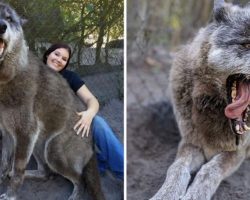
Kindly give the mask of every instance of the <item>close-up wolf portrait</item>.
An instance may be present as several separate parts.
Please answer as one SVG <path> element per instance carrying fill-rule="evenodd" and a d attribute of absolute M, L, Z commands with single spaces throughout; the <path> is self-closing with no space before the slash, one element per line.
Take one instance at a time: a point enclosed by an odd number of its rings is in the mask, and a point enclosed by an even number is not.
<path fill-rule="evenodd" d="M 250 6 L 247 1 L 228 1 L 220 0 L 204 1 L 200 9 L 207 8 L 207 22 L 192 32 L 186 41 L 181 37 L 190 30 L 185 23 L 190 23 L 188 16 L 185 22 L 181 16 L 180 12 L 187 13 L 182 6 L 192 4 L 191 1 L 177 1 L 177 13 L 170 15 L 173 29 L 168 32 L 179 30 L 164 45 L 155 46 L 153 51 L 143 52 L 144 58 L 143 63 L 139 63 L 134 59 L 135 55 L 131 55 L 130 60 L 131 64 L 144 66 L 148 72 L 156 66 L 161 67 L 161 74 L 165 72 L 167 81 L 165 93 L 160 93 L 164 98 L 152 103 L 135 107 L 131 103 L 128 113 L 128 123 L 133 125 L 128 131 L 128 140 L 133 141 L 138 133 L 142 139 L 128 146 L 128 155 L 134 151 L 138 152 L 128 163 L 128 195 L 133 199 L 138 199 L 163 200 L 222 200 L 226 199 L 241 200 L 250 199 L 250 163 L 249 159 L 250 153 L 250 118 L 248 117 L 250 108 Z M 155 39 L 148 40 L 144 38 L 144 45 L 149 48 L 157 43 Z M 148 24 L 154 24 L 150 21 L 146 21 L 145 31 L 153 30 Z M 144 118 L 134 123 L 136 112 Z M 160 55 L 170 56 L 168 64 Z M 192 13 L 196 14 L 196 7 L 194 3 Z M 204 9 L 201 17 L 193 20 L 204 19 Z M 148 10 L 155 9 L 151 5 L 147 5 Z M 174 5 L 174 1 L 169 1 L 168 6 Z M 136 98 L 132 92 L 128 98 Z M 131 43 L 131 48 L 136 48 L 134 44 Z M 176 43 L 176 47 L 170 46 Z M 151 76 L 159 77 L 151 73 Z M 147 171 L 148 176 L 142 170 Z M 146 90 L 148 85 L 144 84 Z M 135 181 L 139 184 L 137 188 Z M 130 116 L 129 112 L 134 114 Z"/>
<path fill-rule="evenodd" d="M 0 2 L 0 123 L 1 141 L 0 150 L 1 154 L 0 171 L 0 200 L 40 200 L 44 199 L 51 200 L 81 200 L 85 199 L 102 200 L 106 199 L 115 200 L 123 199 L 124 160 L 123 147 L 123 34 L 123 1 L 117 0 L 115 10 L 111 1 L 102 2 L 96 1 L 90 2 L 56 1 L 27 1 L 16 1 Z M 102 20 L 102 27 L 89 19 Z M 106 88 L 102 87 L 101 81 L 106 83 Z M 101 4 L 106 9 L 99 9 Z M 108 16 L 103 17 L 109 9 Z"/>

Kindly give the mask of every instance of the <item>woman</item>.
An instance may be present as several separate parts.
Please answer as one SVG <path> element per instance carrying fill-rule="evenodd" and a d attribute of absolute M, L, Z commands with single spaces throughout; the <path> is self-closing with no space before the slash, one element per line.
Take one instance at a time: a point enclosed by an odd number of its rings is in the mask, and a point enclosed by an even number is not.
<path fill-rule="evenodd" d="M 75 93 L 87 106 L 87 110 L 77 113 L 79 115 L 80 119 L 74 127 L 77 135 L 81 134 L 81 137 L 88 136 L 90 130 L 90 126 L 92 123 L 92 128 L 93 138 L 96 145 L 100 151 L 97 155 L 98 164 L 99 170 L 102 174 L 106 169 L 110 169 L 115 175 L 118 179 L 123 179 L 123 149 L 122 145 L 117 138 L 109 126 L 104 119 L 96 115 L 99 109 L 99 104 L 97 100 L 93 94 L 89 90 L 86 86 L 83 80 L 75 73 L 66 69 L 69 63 L 71 56 L 71 49 L 68 45 L 64 44 L 52 44 L 43 55 L 43 62 L 52 69 L 60 73 L 68 82 L 70 86 Z"/>

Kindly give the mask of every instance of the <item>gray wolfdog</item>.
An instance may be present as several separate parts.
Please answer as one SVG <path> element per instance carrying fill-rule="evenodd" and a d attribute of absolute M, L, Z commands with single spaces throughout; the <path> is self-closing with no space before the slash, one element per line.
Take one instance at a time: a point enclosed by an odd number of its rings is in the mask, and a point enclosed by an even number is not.
<path fill-rule="evenodd" d="M 14 148 L 13 155 L 10 155 L 5 160 L 3 172 L 12 170 L 12 174 L 7 188 L 7 192 L 0 196 L 0 200 L 15 200 L 19 189 L 23 181 L 25 173 L 28 176 L 46 176 L 47 168 L 69 179 L 74 185 L 74 189 L 69 199 L 74 200 L 82 199 L 82 195 L 85 183 L 91 193 L 92 197 L 97 200 L 105 199 L 101 190 L 100 183 L 91 137 L 86 138 L 82 141 L 74 132 L 73 127 L 77 120 L 76 111 L 85 109 L 80 101 L 71 90 L 65 80 L 58 74 L 44 65 L 28 51 L 21 26 L 23 21 L 10 6 L 0 3 L 0 108 L 1 112 L 0 117 L 0 127 L 3 132 L 12 137 Z M 38 163 L 38 171 L 34 173 L 33 171 L 25 171 L 26 166 L 32 154 L 33 153 Z M 5 161 L 13 157 L 13 165 Z M 2 155 L 7 156 L 8 153 Z"/>
<path fill-rule="evenodd" d="M 213 21 L 199 31 L 194 40 L 180 50 L 176 55 L 170 74 L 170 84 L 175 113 L 182 139 L 179 146 L 176 158 L 173 164 L 169 167 L 165 181 L 159 190 L 150 200 L 206 200 L 211 199 L 219 185 L 223 180 L 237 170 L 244 160 L 249 156 L 250 144 L 250 130 L 249 126 L 250 122 L 248 115 L 250 99 L 250 5 L 242 7 L 225 2 L 221 0 L 214 1 Z M 190 179 L 192 173 L 196 173 L 194 179 Z"/>

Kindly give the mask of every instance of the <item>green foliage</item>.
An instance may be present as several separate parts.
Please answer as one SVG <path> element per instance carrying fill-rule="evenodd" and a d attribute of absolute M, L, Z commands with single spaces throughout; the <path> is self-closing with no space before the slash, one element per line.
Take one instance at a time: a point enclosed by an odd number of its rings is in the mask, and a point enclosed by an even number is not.
<path fill-rule="evenodd" d="M 78 54 L 79 59 L 83 48 L 88 47 L 103 46 L 103 43 L 108 42 L 106 38 L 111 40 L 123 37 L 123 0 L 88 0 L 84 1 L 80 0 L 51 0 L 47 1 L 41 0 L 7 0 L 5 1 L 17 10 L 18 14 L 29 20 L 28 22 L 24 27 L 26 38 L 31 49 L 40 52 L 45 49 L 48 43 L 63 42 L 71 44 L 73 47 L 74 53 Z"/>
<path fill-rule="evenodd" d="M 62 33 L 64 29 L 64 22 L 62 17 L 61 12 L 58 6 L 58 0 L 50 0 L 49 3 L 45 3 L 45 1 L 41 0 L 17 0 L 19 1 L 13 0 L 8 0 L 9 4 L 14 7 L 17 11 L 19 15 L 23 16 L 24 18 L 28 19 L 28 23 L 24 27 L 25 32 L 27 40 L 31 49 L 36 50 L 36 43 L 58 41 L 58 39 Z"/>

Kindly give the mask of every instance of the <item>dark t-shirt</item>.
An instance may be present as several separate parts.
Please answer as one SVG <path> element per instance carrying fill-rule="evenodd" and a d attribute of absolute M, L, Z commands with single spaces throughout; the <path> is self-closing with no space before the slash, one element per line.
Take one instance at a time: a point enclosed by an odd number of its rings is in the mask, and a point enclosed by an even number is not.
<path fill-rule="evenodd" d="M 72 71 L 65 69 L 59 72 L 65 79 L 66 79 L 72 90 L 76 93 L 80 87 L 82 87 L 85 83 L 80 77 L 79 75 Z"/>

